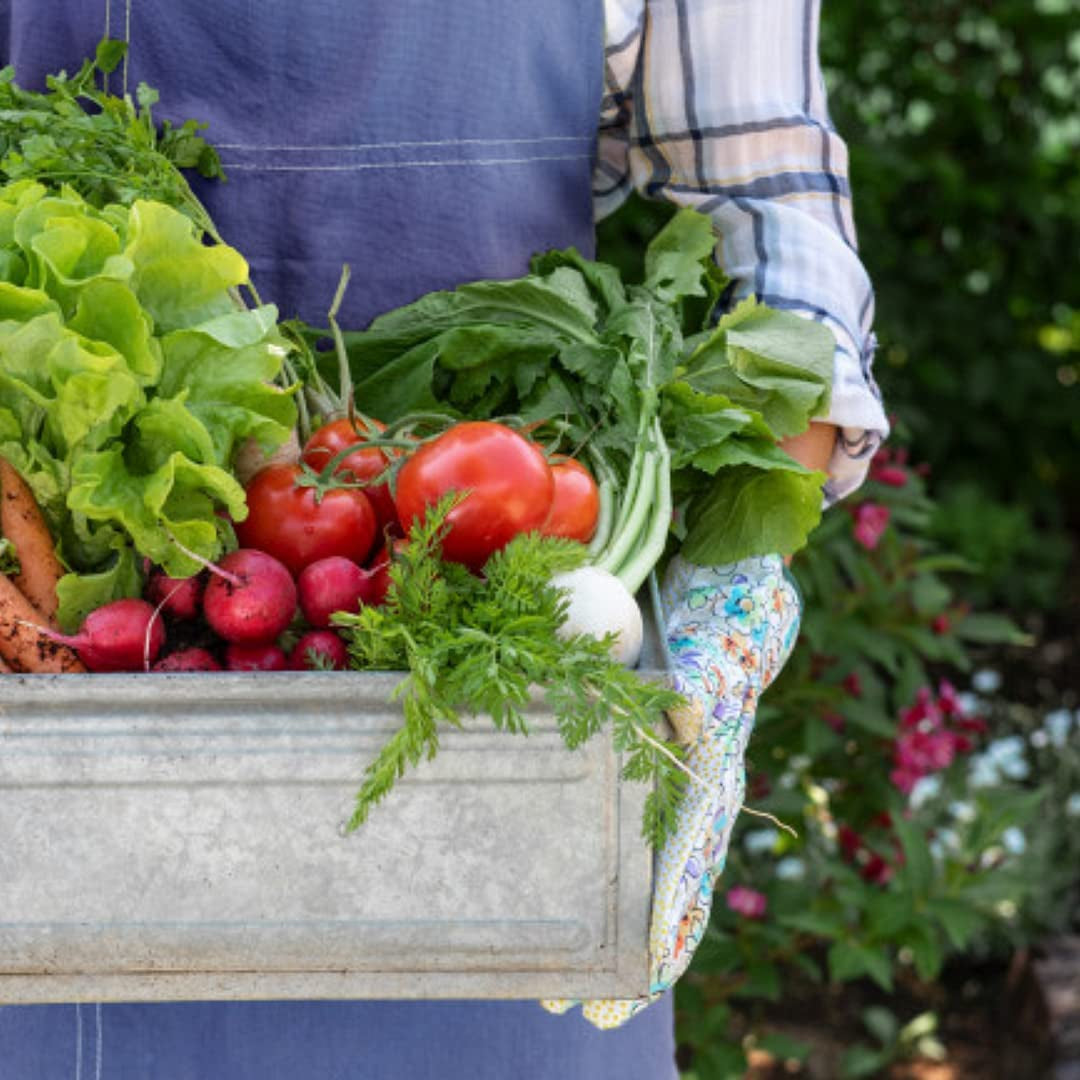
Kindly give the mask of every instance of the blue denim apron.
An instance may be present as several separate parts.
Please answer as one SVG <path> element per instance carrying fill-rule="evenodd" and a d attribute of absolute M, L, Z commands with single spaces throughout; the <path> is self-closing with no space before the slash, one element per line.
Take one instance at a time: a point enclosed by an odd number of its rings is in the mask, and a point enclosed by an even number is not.
<path fill-rule="evenodd" d="M 147 82 L 161 91 L 163 117 L 210 121 L 208 136 L 221 150 L 229 181 L 198 188 L 224 236 L 245 254 L 263 299 L 277 303 L 282 313 L 320 322 L 331 301 L 344 261 L 354 270 L 341 321 L 352 328 L 427 291 L 480 277 L 518 276 L 534 251 L 573 244 L 588 255 L 594 246 L 590 178 L 602 80 L 604 12 L 598 0 L 177 0 L 0 0 L 0 63 L 14 63 L 20 84 L 40 87 L 45 73 L 78 65 L 106 35 L 130 40 L 130 61 L 109 78 L 113 93 Z M 0 1079 L 5 1080 L 349 1080 L 372 1077 L 399 1080 L 668 1080 L 675 1075 L 672 1007 L 669 999 L 645 1011 L 618 1032 L 598 1033 L 575 1014 L 551 1017 L 534 1002 L 260 1002 L 12 1006 L 0 1008 Z"/>

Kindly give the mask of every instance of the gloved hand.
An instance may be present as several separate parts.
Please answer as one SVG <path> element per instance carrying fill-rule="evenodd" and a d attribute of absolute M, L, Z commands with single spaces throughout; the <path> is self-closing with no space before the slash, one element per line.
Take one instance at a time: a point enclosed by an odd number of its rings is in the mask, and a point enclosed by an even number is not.
<path fill-rule="evenodd" d="M 778 555 L 749 558 L 718 568 L 697 567 L 677 557 L 668 569 L 661 593 L 672 686 L 686 697 L 688 704 L 669 717 L 679 740 L 688 747 L 686 765 L 694 774 L 678 810 L 677 825 L 656 857 L 650 937 L 650 991 L 647 997 L 630 1000 L 589 1001 L 582 1004 L 583 1016 L 599 1028 L 616 1028 L 668 990 L 685 971 L 708 923 L 715 882 L 723 868 L 733 825 L 743 803 L 745 784 L 744 754 L 753 728 L 758 697 L 779 672 L 795 644 L 801 611 L 801 600 Z M 540 1003 L 551 1012 L 563 1013 L 578 1002 L 551 1000 Z"/>

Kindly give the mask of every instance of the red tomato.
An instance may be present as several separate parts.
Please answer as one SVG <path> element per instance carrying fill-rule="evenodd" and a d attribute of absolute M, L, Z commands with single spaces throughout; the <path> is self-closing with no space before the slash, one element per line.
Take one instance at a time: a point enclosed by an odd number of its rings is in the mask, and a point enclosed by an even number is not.
<path fill-rule="evenodd" d="M 317 501 L 314 488 L 295 486 L 302 469 L 294 465 L 271 465 L 258 472 L 246 489 L 249 512 L 248 518 L 235 526 L 241 546 L 260 550 L 277 558 L 296 576 L 304 567 L 317 560 L 336 554 L 362 564 L 371 550 L 376 534 L 376 516 L 367 497 L 360 489 L 337 489 L 328 491 Z"/>
<path fill-rule="evenodd" d="M 413 453 L 398 472 L 396 501 L 400 522 L 405 529 L 450 490 L 469 494 L 448 516 L 449 527 L 442 553 L 447 560 L 463 563 L 475 570 L 481 568 L 489 556 L 518 534 L 539 529 L 547 518 L 554 495 L 554 479 L 541 449 L 511 428 L 490 421 L 472 421 L 457 424 Z"/>
<path fill-rule="evenodd" d="M 342 418 L 326 424 L 313 433 L 303 448 L 301 460 L 317 471 L 322 470 L 333 457 L 348 447 L 362 441 L 362 436 L 358 436 L 348 418 Z M 348 455 L 335 470 L 335 474 L 350 474 L 356 481 L 366 481 L 378 476 L 387 468 L 388 461 L 383 451 L 376 447 L 359 449 Z M 387 526 L 398 527 L 397 511 L 387 483 L 367 485 L 362 489 L 376 513 L 380 536 Z M 375 424 L 380 431 L 386 426 L 375 420 Z"/>
<path fill-rule="evenodd" d="M 541 530 L 544 535 L 588 542 L 596 530 L 600 504 L 598 487 L 589 471 L 574 458 L 557 457 L 550 463 L 555 485 L 555 493 L 550 513 Z"/>

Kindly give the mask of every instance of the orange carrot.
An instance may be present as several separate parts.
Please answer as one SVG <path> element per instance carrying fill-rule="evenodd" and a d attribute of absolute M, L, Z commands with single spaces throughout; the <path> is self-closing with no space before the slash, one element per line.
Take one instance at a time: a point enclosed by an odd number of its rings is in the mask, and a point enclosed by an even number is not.
<path fill-rule="evenodd" d="M 13 579 L 17 588 L 44 617 L 47 624 L 55 628 L 55 616 L 58 604 L 56 586 L 65 569 L 55 554 L 55 546 L 43 516 L 28 485 L 10 463 L 0 457 L 0 533 L 14 545 L 22 569 Z"/>
<path fill-rule="evenodd" d="M 2 660 L 0 660 L 0 674 L 7 674 L 11 673 L 11 668 Z"/>
<path fill-rule="evenodd" d="M 0 574 L 0 657 L 14 672 L 41 673 L 63 673 L 86 672 L 75 651 L 68 647 L 52 641 L 34 627 L 46 625 L 44 615 L 30 603 L 9 578 Z"/>

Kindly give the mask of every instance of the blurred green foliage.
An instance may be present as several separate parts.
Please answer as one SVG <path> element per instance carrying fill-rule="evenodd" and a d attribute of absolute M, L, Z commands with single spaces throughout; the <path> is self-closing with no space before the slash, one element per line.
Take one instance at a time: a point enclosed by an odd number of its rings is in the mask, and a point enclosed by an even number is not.
<path fill-rule="evenodd" d="M 1080 527 L 1080 90 L 1080 0 L 825 0 L 820 44 L 834 124 L 847 141 L 860 251 L 877 290 L 877 379 L 915 458 L 930 462 L 938 504 L 934 533 L 983 571 L 973 588 L 977 603 L 1003 604 L 1016 611 L 1048 608 L 1062 600 L 1061 579 L 1071 551 L 1067 533 Z M 666 207 L 634 200 L 600 227 L 601 256 L 622 266 L 630 264 L 669 211 Z"/>
<path fill-rule="evenodd" d="M 1080 432 L 1080 338 L 1076 333 L 1080 310 L 1080 8 L 1074 0 L 1008 0 L 991 4 L 969 0 L 829 0 L 824 6 L 821 50 L 834 122 L 848 142 L 861 252 L 877 288 L 878 376 L 890 406 L 910 424 L 919 453 L 935 464 L 944 496 L 955 482 L 972 481 L 989 497 L 1026 503 L 1050 522 L 1080 494 L 1075 452 Z"/>

